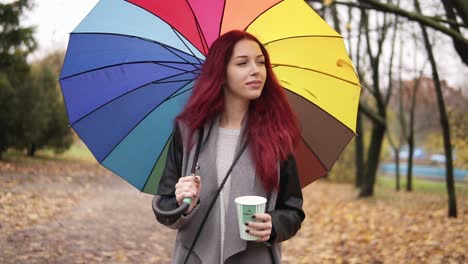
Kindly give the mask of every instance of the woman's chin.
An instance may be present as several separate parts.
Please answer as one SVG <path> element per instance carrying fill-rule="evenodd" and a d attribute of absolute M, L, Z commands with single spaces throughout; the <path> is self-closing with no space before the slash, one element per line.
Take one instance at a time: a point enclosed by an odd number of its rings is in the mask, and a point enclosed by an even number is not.
<path fill-rule="evenodd" d="M 253 100 L 258 99 L 261 95 L 261 90 L 259 91 L 252 91 L 245 95 L 245 98 L 249 100 Z"/>

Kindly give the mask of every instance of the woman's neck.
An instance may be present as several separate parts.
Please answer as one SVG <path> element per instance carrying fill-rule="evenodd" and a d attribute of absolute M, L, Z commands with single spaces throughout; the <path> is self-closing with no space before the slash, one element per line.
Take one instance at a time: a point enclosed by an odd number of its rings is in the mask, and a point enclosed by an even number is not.
<path fill-rule="evenodd" d="M 246 100 L 230 98 L 229 100 L 225 100 L 225 111 L 221 114 L 219 126 L 223 128 L 233 129 L 237 129 L 241 128 L 243 120 L 246 115 L 248 111 L 250 101 Z"/>

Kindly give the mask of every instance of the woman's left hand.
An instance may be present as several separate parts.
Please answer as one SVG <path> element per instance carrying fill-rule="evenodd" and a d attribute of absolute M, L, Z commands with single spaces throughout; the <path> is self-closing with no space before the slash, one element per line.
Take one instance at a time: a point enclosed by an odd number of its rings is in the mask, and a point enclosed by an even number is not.
<path fill-rule="evenodd" d="M 269 241 L 272 230 L 272 226 L 271 217 L 269 214 L 263 213 L 265 214 L 255 214 L 255 219 L 259 221 L 260 222 L 248 222 L 247 225 L 247 229 L 249 234 L 259 237 L 259 239 L 255 242 L 264 242 Z"/>

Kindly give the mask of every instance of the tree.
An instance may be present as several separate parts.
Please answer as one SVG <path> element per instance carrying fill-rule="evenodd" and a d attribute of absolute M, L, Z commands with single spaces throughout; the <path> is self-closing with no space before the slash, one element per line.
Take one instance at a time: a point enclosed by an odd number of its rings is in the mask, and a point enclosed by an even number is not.
<path fill-rule="evenodd" d="M 73 136 L 71 128 L 68 125 L 68 118 L 62 96 L 60 87 L 58 81 L 64 57 L 64 51 L 56 51 L 47 56 L 36 65 L 40 69 L 38 77 L 42 82 L 43 87 L 40 87 L 38 82 L 37 89 L 42 89 L 45 96 L 44 99 L 44 103 L 47 107 L 45 119 L 47 119 L 46 126 L 42 131 L 41 135 L 34 141 L 34 144 L 38 149 L 47 147 L 52 149 L 56 152 L 62 152 L 69 148 L 73 142 Z"/>
<path fill-rule="evenodd" d="M 396 126 L 396 130 L 395 134 L 397 139 L 394 139 L 393 134 L 391 129 L 387 129 L 387 138 L 390 145 L 393 150 L 394 154 L 394 158 L 396 166 L 396 190 L 399 191 L 400 189 L 400 170 L 399 163 L 400 159 L 399 155 L 402 144 L 402 131 L 403 129 Z M 390 67 L 388 67 L 388 75 L 389 79 L 388 86 L 389 92 L 386 94 L 389 99 L 392 95 L 393 87 L 396 84 L 393 80 L 393 61 L 395 49 L 396 42 L 398 33 L 398 17 L 396 17 L 395 22 L 393 26 L 393 33 L 391 53 L 390 62 Z M 401 98 L 401 75 L 399 75 L 399 80 L 398 84 L 399 88 L 399 97 Z M 400 44 L 400 54 L 402 54 L 401 49 L 403 49 L 403 45 Z M 402 60 L 400 55 L 400 68 Z M 401 100 L 399 102 L 399 106 L 401 106 Z"/>
<path fill-rule="evenodd" d="M 11 100 L 14 96 L 14 91 L 12 86 L 9 80 L 7 74 L 0 72 L 0 105 L 2 106 L 2 110 L 0 112 L 0 159 L 2 158 L 2 154 L 11 143 L 13 135 L 12 130 L 13 132 L 12 126 L 13 128 L 12 119 L 10 113 L 14 113 L 14 108 Z"/>
<path fill-rule="evenodd" d="M 27 76 L 30 69 L 26 59 L 29 54 L 34 51 L 37 45 L 33 37 L 34 28 L 30 27 L 22 27 L 20 24 L 20 18 L 24 11 L 32 7 L 31 1 L 27 0 L 21 0 L 6 4 L 0 3 L 0 100 L 2 107 L 2 114 L 0 114 L 0 124 L 2 124 L 0 131 L 0 158 L 2 158 L 4 152 L 16 142 L 16 129 L 20 126 L 16 117 L 16 109 L 20 106 L 16 96 L 16 89 L 25 85 Z"/>
<path fill-rule="evenodd" d="M 58 83 L 59 71 L 63 57 L 63 52 L 56 52 L 49 55 L 41 61 L 34 63 L 26 85 L 18 88 L 16 95 L 22 106 L 16 110 L 20 126 L 17 130 L 17 140 L 14 146 L 19 149 L 26 148 L 29 156 L 34 156 L 37 150 L 48 147 L 53 149 L 57 152 L 65 151 L 73 141 L 71 130 L 68 126 L 68 121 L 60 90 Z"/>
<path fill-rule="evenodd" d="M 430 63 L 431 63 L 434 82 L 436 90 L 437 100 L 439 109 L 440 121 L 443 133 L 444 147 L 446 158 L 445 165 L 446 163 L 446 176 L 449 210 L 448 208 L 448 213 L 449 217 L 457 217 L 456 195 L 455 194 L 454 180 L 453 167 L 452 150 L 450 134 L 450 127 L 449 122 L 447 117 L 447 113 L 442 92 L 442 90 L 436 63 L 433 53 L 431 44 L 429 40 L 428 34 L 424 24 L 420 23 L 421 29 L 423 34 L 424 40 Z M 417 11 L 421 11 L 418 0 L 414 0 L 414 4 Z"/>
<path fill-rule="evenodd" d="M 381 59 L 383 52 L 383 44 L 387 36 L 388 29 L 390 24 L 387 20 L 387 16 L 384 15 L 382 24 L 380 30 L 376 32 L 378 39 L 373 45 L 370 34 L 368 14 L 367 10 L 361 9 L 362 18 L 361 20 L 365 36 L 367 53 L 370 66 L 372 85 L 364 85 L 369 89 L 373 99 L 376 111 L 361 101 L 359 109 L 367 116 L 372 123 L 370 143 L 367 154 L 366 168 L 359 195 L 361 197 L 368 197 L 373 196 L 374 186 L 380 158 L 383 141 L 387 127 L 386 115 L 386 110 L 390 96 L 384 94 L 381 85 L 380 71 Z M 391 93 L 389 88 L 386 93 Z M 377 46 L 375 49 L 375 43 Z"/>

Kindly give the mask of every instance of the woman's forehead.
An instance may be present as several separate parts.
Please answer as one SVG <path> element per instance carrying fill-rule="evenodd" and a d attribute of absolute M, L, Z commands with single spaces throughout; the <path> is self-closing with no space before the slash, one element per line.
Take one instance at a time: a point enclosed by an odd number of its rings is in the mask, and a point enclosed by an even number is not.
<path fill-rule="evenodd" d="M 235 44 L 233 51 L 233 53 L 232 58 L 236 58 L 238 57 L 242 58 L 249 57 L 254 57 L 263 56 L 262 50 L 261 49 L 257 42 L 253 41 L 254 40 L 243 39 Z"/>

